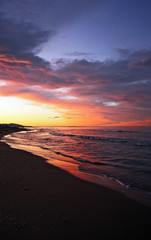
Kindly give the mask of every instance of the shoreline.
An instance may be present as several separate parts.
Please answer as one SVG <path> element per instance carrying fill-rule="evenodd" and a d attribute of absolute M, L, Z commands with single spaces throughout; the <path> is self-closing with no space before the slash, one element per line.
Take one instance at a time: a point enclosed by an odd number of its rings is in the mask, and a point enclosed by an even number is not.
<path fill-rule="evenodd" d="M 46 163 L 47 163 L 56 167 L 64 170 L 70 174 L 76 177 L 85 181 L 100 185 L 123 194 L 127 197 L 140 203 L 147 206 L 151 207 L 151 192 L 141 190 L 136 188 L 132 188 L 119 181 L 118 179 L 109 177 L 103 174 L 101 175 L 92 172 L 86 171 L 81 171 L 78 166 L 78 164 L 73 163 L 69 161 L 63 160 L 65 159 L 60 160 L 56 159 L 55 160 L 47 154 L 43 153 L 43 149 L 41 152 L 41 150 L 38 146 L 34 147 L 32 145 L 32 149 L 31 147 L 27 145 L 17 144 L 7 142 L 7 138 L 5 141 L 5 139 L 1 141 L 3 141 L 11 147 L 11 148 L 23 150 L 33 154 L 34 155 L 39 156 L 45 159 Z M 27 129 L 26 129 L 23 131 L 31 131 Z"/>
<path fill-rule="evenodd" d="M 90 237 L 104 239 L 137 239 L 138 237 L 147 238 L 151 237 L 151 225 L 150 221 L 151 213 L 151 208 L 148 207 L 128 198 L 122 194 L 102 186 L 82 180 L 55 166 L 48 164 L 44 158 L 37 156 L 25 151 L 11 148 L 3 142 L 0 142 L 0 193 L 1 197 L 0 206 L 0 237 L 3 239 L 27 239 L 31 240 L 44 238 L 45 239 L 81 239 L 86 238 L 90 239 Z M 0 138 L 3 137 L 1 133 Z"/>

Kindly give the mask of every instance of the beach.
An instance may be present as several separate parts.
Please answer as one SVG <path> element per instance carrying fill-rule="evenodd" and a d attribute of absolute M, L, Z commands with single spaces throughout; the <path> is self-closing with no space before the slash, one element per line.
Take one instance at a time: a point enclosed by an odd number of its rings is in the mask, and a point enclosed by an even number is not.
<path fill-rule="evenodd" d="M 14 239 L 12 240 L 26 239 L 30 240 L 35 239 L 95 239 L 136 239 L 140 238 L 147 239 L 151 238 L 151 208 L 148 207 L 126 197 L 122 194 L 105 187 L 79 179 L 65 171 L 52 165 L 48 164 L 44 158 L 32 154 L 24 151 L 11 148 L 4 142 L 0 142 L 0 194 L 1 198 L 0 203 L 0 239 Z M 0 136 L 1 137 L 9 132 L 3 132 Z"/>

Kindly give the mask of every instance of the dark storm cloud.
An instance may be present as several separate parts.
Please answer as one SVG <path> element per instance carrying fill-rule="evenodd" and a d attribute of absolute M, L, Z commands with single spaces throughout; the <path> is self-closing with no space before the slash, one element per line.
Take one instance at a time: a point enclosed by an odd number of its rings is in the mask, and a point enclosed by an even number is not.
<path fill-rule="evenodd" d="M 0 59 L 2 64 L 0 71 L 1 76 L 5 76 L 4 80 L 5 79 L 11 80 L 13 77 L 13 66 L 17 68 L 16 70 L 14 67 L 14 71 L 19 71 L 26 74 L 26 82 L 30 81 L 30 84 L 37 82 L 39 76 L 39 84 L 44 83 L 50 81 L 51 86 L 53 82 L 60 85 L 64 83 L 64 77 L 55 75 L 50 73 L 51 70 L 49 62 L 37 56 L 37 54 L 43 44 L 50 40 L 62 25 L 63 24 L 70 24 L 72 20 L 83 14 L 87 13 L 93 9 L 101 1 L 95 0 L 82 1 L 78 0 L 74 1 L 64 0 L 65 1 L 59 0 L 21 0 L 23 1 L 17 0 L 12 1 L 6 0 L 0 0 L 0 54 L 4 54 L 7 59 L 4 65 L 4 57 Z M 17 81 L 25 82 L 25 80 L 20 77 L 14 76 Z M 74 83 L 74 78 L 72 76 L 68 83 Z M 30 61 L 30 65 L 24 62 L 23 60 Z M 36 77 L 32 74 L 37 72 Z M 14 62 L 10 60 L 14 58 Z M 37 70 L 35 66 L 39 67 Z M 20 60 L 20 63 L 16 60 Z M 44 69 L 40 69 L 41 66 Z"/>
<path fill-rule="evenodd" d="M 86 75 L 88 81 L 96 80 L 100 80 L 98 82 L 107 84 L 108 83 L 121 84 L 125 84 L 132 83 L 135 81 L 140 81 L 151 78 L 151 70 L 150 66 L 151 62 L 151 50 L 145 50 L 143 51 L 139 51 L 127 54 L 127 55 L 124 59 L 122 58 L 117 59 L 119 60 L 114 61 L 112 60 L 91 62 L 86 60 L 76 60 L 71 63 L 72 64 L 66 65 L 63 69 L 63 71 L 69 74 L 71 74 L 75 73 L 75 75 L 81 74 L 81 77 Z"/>
<path fill-rule="evenodd" d="M 10 19 L 6 18 L 2 13 L 0 16 L 0 31 L 1 29 L 0 36 L 0 45 L 4 48 L 6 52 L 10 52 L 16 56 L 20 56 L 23 54 L 30 53 L 38 46 L 43 43 L 47 41 L 49 34 L 53 35 L 47 31 L 44 31 L 39 29 L 31 23 L 29 22 L 22 22 L 12 21 L 12 19 Z"/>
<path fill-rule="evenodd" d="M 67 78 L 66 77 L 66 81 L 68 81 L 72 79 L 72 84 L 76 84 L 80 86 L 85 85 L 94 87 L 94 86 L 107 88 L 112 90 L 117 89 L 121 89 L 124 87 L 132 85 L 135 83 L 141 84 L 143 80 L 150 80 L 151 78 L 151 69 L 149 68 L 144 67 L 144 63 L 142 63 L 142 60 L 143 59 L 139 58 L 135 61 L 131 61 L 131 59 L 121 60 L 115 61 L 93 62 L 89 62 L 85 60 L 78 61 L 78 60 L 74 61 L 58 71 L 61 74 L 66 74 Z"/>
<path fill-rule="evenodd" d="M 101 2 L 98 0 L 90 0 L 86 1 L 76 0 L 54 0 L 14 0 L 12 1 L 8 0 L 0 0 L 0 49 L 3 48 L 7 52 L 11 53 L 17 57 L 23 57 L 31 60 L 36 63 L 37 61 L 41 63 L 45 61 L 39 58 L 34 58 L 37 52 L 40 48 L 41 44 L 45 43 L 49 40 L 58 32 L 60 27 L 65 24 L 71 24 L 72 21 L 78 17 L 87 13 L 95 8 Z"/>
<path fill-rule="evenodd" d="M 70 53 L 66 53 L 63 55 L 68 56 L 77 57 L 81 56 L 82 57 L 87 57 L 88 56 L 95 55 L 97 54 L 83 52 L 75 51 Z"/>
<path fill-rule="evenodd" d="M 47 29 L 56 30 L 61 26 L 64 24 L 68 24 L 76 18 L 90 11 L 92 12 L 95 7 L 103 1 L 97 0 L 89 0 L 85 1 L 77 0 L 20 0 L 15 0 L 11 1 L 7 0 L 1 0 L 0 2 L 1 8 L 6 15 L 11 18 L 15 18 L 19 20 L 26 20 L 32 22 L 41 26 Z"/>
<path fill-rule="evenodd" d="M 99 62 L 101 61 L 94 62 L 90 62 L 86 60 L 82 60 L 80 61 L 76 60 L 69 64 L 59 71 L 67 76 L 66 80 L 74 77 L 75 81 L 71 84 L 76 86 L 73 87 L 72 94 L 83 98 L 91 99 L 97 105 L 101 104 L 105 101 L 125 104 L 134 107 L 144 108 L 148 109 L 151 105 L 151 68 L 149 68 L 151 56 L 151 50 L 145 50 L 134 52 L 130 52 L 123 49 L 124 55 L 124 60 L 122 56 L 116 61 L 109 61 Z"/>

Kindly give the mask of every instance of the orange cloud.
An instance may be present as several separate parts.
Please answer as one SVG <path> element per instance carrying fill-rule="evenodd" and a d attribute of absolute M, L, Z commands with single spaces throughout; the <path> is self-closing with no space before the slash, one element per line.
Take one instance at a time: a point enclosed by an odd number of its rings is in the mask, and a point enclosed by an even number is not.
<path fill-rule="evenodd" d="M 87 123 L 97 125 L 97 124 L 116 125 L 144 125 L 150 124 L 150 108 L 151 104 L 150 91 L 151 81 L 149 77 L 151 73 L 150 69 L 144 71 L 136 64 L 131 68 L 127 68 L 131 62 L 131 57 L 126 63 L 121 60 L 121 62 L 89 62 L 85 60 L 79 61 L 74 61 L 65 65 L 60 69 L 55 70 L 51 68 L 50 64 L 37 57 L 29 55 L 23 58 L 6 53 L 3 51 L 0 55 L 0 73 L 1 75 L 0 96 L 13 96 L 24 99 L 30 100 L 37 103 L 55 107 L 70 113 L 66 115 L 67 122 L 84 122 L 86 118 Z M 141 62 L 141 56 L 135 62 Z M 149 64 L 149 59 L 148 62 L 143 62 L 143 64 Z M 78 111 L 80 115 L 75 115 Z"/>

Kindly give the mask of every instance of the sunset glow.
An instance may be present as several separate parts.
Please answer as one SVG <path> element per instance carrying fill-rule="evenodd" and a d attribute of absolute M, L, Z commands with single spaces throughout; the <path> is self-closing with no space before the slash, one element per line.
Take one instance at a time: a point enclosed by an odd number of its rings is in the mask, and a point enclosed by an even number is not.
<path fill-rule="evenodd" d="M 57 0 L 55 6 L 52 1 L 39 1 L 36 6 L 33 1 L 27 1 L 26 6 L 16 0 L 12 3 L 9 1 L 2 1 L 0 20 L 0 28 L 2 29 L 0 35 L 0 122 L 5 123 L 13 122 L 25 125 L 42 126 L 95 126 L 104 125 L 147 126 L 151 126 L 151 47 L 146 36 L 150 36 L 150 21 L 142 16 L 150 17 L 149 8 L 145 3 L 137 4 L 137 8 L 129 1 L 122 6 L 117 0 L 114 4 L 96 0 L 85 3 L 78 1 L 65 2 L 64 4 Z M 131 10 L 128 16 L 125 9 L 129 9 L 129 6 Z M 51 13 L 56 13 L 57 18 Z M 62 15 L 58 15 L 61 9 Z M 72 14 L 68 12 L 72 9 Z M 131 32 L 135 32 L 133 37 Z M 126 32 L 122 29 L 128 29 Z"/>

